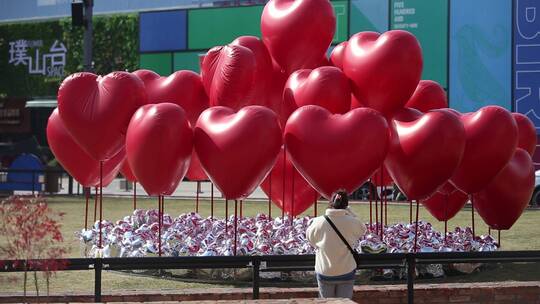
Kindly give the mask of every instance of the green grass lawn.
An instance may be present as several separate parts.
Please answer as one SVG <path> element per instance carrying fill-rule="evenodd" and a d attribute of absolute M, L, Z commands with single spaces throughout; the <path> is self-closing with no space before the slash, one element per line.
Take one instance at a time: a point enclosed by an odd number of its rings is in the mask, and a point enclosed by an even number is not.
<path fill-rule="evenodd" d="M 49 206 L 55 210 L 65 212 L 62 229 L 66 245 L 69 249 L 68 257 L 81 257 L 81 245 L 73 233 L 84 227 L 84 198 L 74 197 L 54 197 L 48 199 Z M 121 289 L 163 289 L 204 288 L 215 285 L 192 283 L 163 279 L 135 276 L 117 272 L 107 272 L 103 273 L 103 292 L 109 292 Z M 502 240 L 503 250 L 540 250 L 540 239 L 538 235 L 540 216 L 540 210 L 526 210 L 511 230 L 502 232 Z M 86 292 L 91 293 L 93 289 L 93 271 L 88 271 L 59 272 L 51 282 L 51 292 L 55 293 L 76 292 Z M 103 197 L 103 213 L 104 219 L 115 221 L 124 217 L 132 212 L 132 198 L 117 198 Z M 195 201 L 165 199 L 165 212 L 175 217 L 182 213 L 195 211 Z M 0 292 L 22 292 L 22 274 L 0 275 Z M 407 203 L 388 205 L 388 223 L 404 222 L 409 221 L 409 207 Z M 244 202 L 243 207 L 244 216 L 253 216 L 259 213 L 267 213 L 268 207 L 267 202 Z M 471 209 L 465 209 L 448 223 L 449 230 L 457 226 L 471 226 Z M 369 204 L 353 204 L 351 208 L 365 221 L 369 221 Z M 444 231 L 444 223 L 437 222 L 424 208 L 420 207 L 420 219 L 431 222 L 439 231 Z M 137 203 L 139 209 L 157 208 L 157 199 L 150 199 L 138 198 Z M 215 200 L 214 215 L 218 217 L 223 217 L 225 213 L 224 200 Z M 486 234 L 488 229 L 476 213 L 476 228 L 477 234 Z M 210 201 L 200 201 L 200 215 L 205 216 L 210 216 Z M 326 208 L 327 202 L 320 201 L 318 205 L 319 215 Z M 273 205 L 272 210 L 272 216 L 280 215 L 281 211 Z M 234 202 L 229 202 L 229 214 L 234 214 Z M 11 278 L 17 278 L 18 282 L 8 282 L 7 276 Z M 93 216 L 93 204 L 90 208 L 90 224 Z M 313 216 L 313 208 L 309 208 L 305 213 Z M 477 280 L 489 280 L 490 276 L 485 277 L 479 276 Z M 533 270 L 538 273 L 536 265 Z M 43 290 L 44 284 L 39 288 Z"/>

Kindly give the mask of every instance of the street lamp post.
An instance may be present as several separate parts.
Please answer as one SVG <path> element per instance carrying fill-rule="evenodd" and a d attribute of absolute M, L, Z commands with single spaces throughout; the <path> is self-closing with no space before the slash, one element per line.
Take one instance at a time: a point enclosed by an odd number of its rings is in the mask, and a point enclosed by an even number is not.
<path fill-rule="evenodd" d="M 83 61 L 84 71 L 93 71 L 92 56 L 92 45 L 93 27 L 92 23 L 93 9 L 93 0 L 84 0 L 84 29 L 83 52 Z"/>

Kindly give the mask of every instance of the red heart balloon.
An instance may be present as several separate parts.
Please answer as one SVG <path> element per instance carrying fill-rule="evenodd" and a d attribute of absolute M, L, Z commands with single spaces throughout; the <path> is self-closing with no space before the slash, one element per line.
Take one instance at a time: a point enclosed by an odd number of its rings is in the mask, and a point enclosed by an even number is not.
<path fill-rule="evenodd" d="M 380 167 L 386 155 L 388 147 L 388 125 L 385 119 L 376 111 L 366 108 L 355 109 L 343 115 L 336 114 L 332 115 L 328 110 L 318 106 L 311 105 L 299 108 L 291 116 L 286 124 L 284 136 L 287 151 L 294 165 L 306 180 L 320 193 L 328 199 L 334 191 L 343 188 L 350 193 L 360 187 L 365 180 L 373 174 L 376 169 Z"/>
<path fill-rule="evenodd" d="M 203 84 L 206 91 L 209 97 L 210 106 L 226 106 L 234 109 L 238 109 L 250 103 L 254 88 L 256 64 L 255 55 L 249 48 L 238 45 L 229 45 L 211 48 L 204 58 L 201 71 Z"/>
<path fill-rule="evenodd" d="M 526 150 L 532 157 L 536 148 L 537 140 L 536 128 L 530 119 L 526 116 L 520 113 L 511 113 L 516 122 L 518 129 L 518 140 L 517 147 Z"/>
<path fill-rule="evenodd" d="M 78 182 L 85 187 L 99 186 L 100 182 L 100 161 L 96 161 L 75 142 L 65 127 L 56 108 L 49 117 L 46 131 L 47 135 L 48 144 L 56 158 L 65 170 Z M 103 174 L 102 185 L 107 186 L 112 182 L 118 173 L 121 164 L 125 158 L 125 152 L 123 148 L 118 154 L 103 163 Z"/>
<path fill-rule="evenodd" d="M 174 103 L 183 108 L 186 113 L 191 124 L 195 124 L 199 116 L 209 105 L 208 98 L 202 83 L 201 77 L 195 72 L 184 70 L 176 72 L 167 77 L 162 77 L 155 73 L 147 70 L 139 70 L 132 73 L 141 78 L 144 82 L 148 97 L 150 103 L 161 103 L 165 102 Z"/>
<path fill-rule="evenodd" d="M 260 106 L 248 106 L 235 113 L 232 109 L 224 107 L 212 107 L 204 111 L 197 122 L 194 132 L 194 143 L 196 152 L 207 175 L 227 199 L 244 199 L 259 185 L 271 169 L 275 162 L 282 144 L 281 132 L 277 115 L 268 108 Z"/>
<path fill-rule="evenodd" d="M 343 41 L 334 48 L 330 56 L 330 61 L 332 65 L 342 70 L 343 70 L 343 59 L 346 47 L 347 47 L 348 41 Z"/>
<path fill-rule="evenodd" d="M 437 82 L 429 80 L 421 80 L 413 94 L 409 100 L 406 104 L 406 107 L 414 108 L 423 112 L 426 112 L 430 110 L 442 108 L 448 108 L 448 103 L 446 93 L 444 90 Z"/>
<path fill-rule="evenodd" d="M 125 134 L 132 115 L 140 106 L 147 103 L 147 97 L 143 83 L 138 77 L 126 72 L 114 72 L 102 77 L 88 72 L 72 74 L 64 80 L 58 91 L 58 107 L 60 116 L 67 129 L 77 143 L 95 160 L 106 160 L 117 154 L 124 145 Z"/>
<path fill-rule="evenodd" d="M 427 199 L 421 201 L 430 214 L 440 221 L 446 221 L 452 218 L 461 210 L 468 200 L 468 195 L 455 187 L 451 183 L 447 182 L 442 186 L 432 196 Z"/>
<path fill-rule="evenodd" d="M 208 178 L 202 167 L 202 166 L 195 150 L 193 150 L 192 154 L 189 168 L 186 174 L 186 176 L 189 180 L 196 181 L 204 181 L 208 180 Z"/>
<path fill-rule="evenodd" d="M 129 164 L 134 174 L 149 195 L 171 195 L 187 172 L 193 147 L 193 132 L 190 126 L 186 113 L 180 106 L 170 103 L 161 103 L 143 106 L 136 112 L 130 122 L 126 138 L 126 150 Z"/>
<path fill-rule="evenodd" d="M 349 111 L 351 98 L 351 91 L 348 78 L 336 67 L 325 66 L 313 70 L 305 69 L 297 71 L 291 74 L 285 86 L 283 94 L 284 104 L 294 104 L 298 107 L 311 104 L 320 106 L 325 108 L 334 114 L 338 113 L 343 114 Z"/>
<path fill-rule="evenodd" d="M 510 229 L 520 216 L 528 204 L 531 198 L 535 183 L 535 175 L 533 162 L 529 154 L 521 148 L 517 148 L 510 161 L 490 183 L 483 189 L 479 192 L 473 195 L 474 207 L 489 227 L 493 229 L 505 230 Z"/>
<path fill-rule="evenodd" d="M 398 30 L 393 30 L 381 34 L 373 32 L 361 32 L 352 36 L 348 42 L 343 60 L 344 73 L 351 79 L 353 92 L 356 98 L 367 106 L 377 110 L 386 115 L 390 115 L 405 105 L 419 83 L 422 70 L 422 55 L 420 46 L 416 38 L 409 32 Z"/>
<path fill-rule="evenodd" d="M 285 211 L 288 215 L 296 216 L 302 213 L 314 203 L 319 196 L 316 190 L 311 187 L 308 182 L 304 179 L 285 155 L 284 150 L 281 149 L 276 162 L 270 173 L 261 184 L 261 188 L 279 208 Z"/>
<path fill-rule="evenodd" d="M 336 25 L 336 20 L 331 2 L 327 0 L 271 0 L 266 4 L 261 17 L 261 28 L 262 38 L 271 55 L 288 75 L 299 69 L 312 69 L 320 66 L 333 39 Z"/>
<path fill-rule="evenodd" d="M 123 162 L 120 169 L 121 174 L 129 181 L 133 182 L 137 182 L 137 178 L 136 177 L 133 173 L 126 158 Z"/>
<path fill-rule="evenodd" d="M 245 47 L 251 50 L 255 59 L 255 66 L 253 83 L 253 87 L 251 91 L 251 96 L 249 96 L 249 104 L 258 105 L 266 105 L 267 102 L 269 86 L 271 85 L 273 69 L 272 59 L 265 45 L 258 37 L 252 36 L 241 36 L 234 40 L 230 45 L 237 45 Z"/>
<path fill-rule="evenodd" d="M 465 147 L 465 130 L 459 118 L 454 115 L 444 111 L 435 110 L 420 116 L 413 120 L 396 115 L 392 120 L 390 146 L 385 162 L 385 165 L 394 181 L 409 199 L 423 199 L 430 196 L 434 192 L 452 176 L 460 163 Z"/>
<path fill-rule="evenodd" d="M 516 149 L 518 132 L 516 123 L 511 114 L 506 109 L 496 106 L 488 106 L 482 108 L 476 112 L 462 115 L 461 119 L 465 128 L 466 138 L 466 146 L 462 161 L 454 175 L 450 181 L 458 188 L 468 194 L 472 194 L 481 190 L 497 175 L 508 162 Z"/>

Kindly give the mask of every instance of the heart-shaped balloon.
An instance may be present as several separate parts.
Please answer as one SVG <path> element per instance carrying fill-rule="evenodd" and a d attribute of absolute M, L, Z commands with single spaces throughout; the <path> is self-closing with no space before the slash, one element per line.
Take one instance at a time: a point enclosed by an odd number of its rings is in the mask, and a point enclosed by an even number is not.
<path fill-rule="evenodd" d="M 349 111 L 351 98 L 351 91 L 348 78 L 337 67 L 325 66 L 313 70 L 305 69 L 297 71 L 291 74 L 285 86 L 283 94 L 284 104 L 294 104 L 298 107 L 311 104 L 320 106 L 325 108 L 334 114 L 343 114 Z"/>
<path fill-rule="evenodd" d="M 520 113 L 511 113 L 516 122 L 518 129 L 518 142 L 517 147 L 525 150 L 533 157 L 536 147 L 537 143 L 537 139 L 536 128 L 530 119 L 526 116 Z"/>
<path fill-rule="evenodd" d="M 129 181 L 133 182 L 137 182 L 137 178 L 136 177 L 133 173 L 129 165 L 127 158 L 123 161 L 123 162 L 120 169 L 121 174 Z"/>
<path fill-rule="evenodd" d="M 67 172 L 78 182 L 85 187 L 99 186 L 100 182 L 100 161 L 95 160 L 76 143 L 65 127 L 56 108 L 49 117 L 46 131 L 48 143 L 51 150 L 58 161 Z M 123 148 L 118 153 L 110 159 L 103 162 L 103 172 L 102 186 L 108 186 L 114 180 L 120 169 L 121 164 L 125 158 L 125 152 Z"/>
<path fill-rule="evenodd" d="M 421 80 L 413 94 L 409 100 L 406 104 L 406 107 L 414 108 L 422 112 L 426 112 L 430 110 L 448 107 L 446 92 L 444 90 L 437 82 L 429 80 Z"/>
<path fill-rule="evenodd" d="M 452 218 L 461 210 L 468 200 L 468 195 L 455 187 L 449 182 L 447 182 L 442 186 L 430 197 L 421 201 L 430 214 L 440 221 L 446 221 Z"/>
<path fill-rule="evenodd" d="M 212 107 L 204 111 L 197 122 L 194 132 L 194 143 L 196 152 L 207 175 L 227 199 L 243 199 L 250 195 L 262 181 L 273 167 L 282 144 L 281 130 L 279 124 L 277 115 L 268 108 L 260 106 L 247 106 L 236 113 L 232 109 L 224 107 Z"/>
<path fill-rule="evenodd" d="M 408 116 L 405 120 L 402 115 L 397 115 L 392 119 L 390 147 L 385 161 L 385 165 L 396 184 L 409 199 L 423 199 L 428 197 L 451 177 L 460 163 L 465 147 L 465 130 L 459 118 L 454 115 L 444 111 L 435 110 L 419 116 L 412 121 Z"/>
<path fill-rule="evenodd" d="M 458 188 L 466 193 L 471 194 L 475 193 L 483 189 L 500 171 L 508 162 L 512 156 L 517 146 L 518 132 L 516 123 L 509 111 L 498 106 L 488 106 L 482 108 L 476 112 L 462 115 L 461 119 L 465 128 L 466 138 L 466 146 L 461 163 L 450 181 Z"/>
<path fill-rule="evenodd" d="M 147 97 L 143 83 L 138 77 L 126 72 L 113 72 L 101 78 L 94 74 L 83 72 L 71 75 L 62 82 L 58 92 L 58 107 L 60 116 L 65 126 L 76 142 L 95 160 L 105 160 L 117 155 L 124 145 L 126 130 L 132 115 L 140 106 L 147 103 Z"/>
<path fill-rule="evenodd" d="M 193 150 L 192 154 L 189 168 L 186 174 L 186 176 L 189 180 L 194 181 L 203 181 L 208 180 L 208 178 L 202 167 L 202 166 L 195 150 Z"/>
<path fill-rule="evenodd" d="M 334 48 L 330 56 L 330 61 L 332 65 L 342 70 L 343 70 L 343 60 L 345 52 L 346 46 L 347 48 L 348 41 L 343 41 Z"/>
<path fill-rule="evenodd" d="M 201 70 L 203 85 L 209 97 L 210 106 L 225 106 L 237 110 L 250 103 L 255 85 L 254 86 L 256 67 L 256 61 L 254 53 L 248 48 L 240 45 L 228 45 L 213 48 L 208 51 L 203 61 Z"/>
<path fill-rule="evenodd" d="M 273 68 L 272 59 L 265 45 L 258 37 L 252 36 L 241 36 L 234 40 L 230 45 L 237 45 L 245 47 L 251 50 L 255 59 L 255 66 L 253 84 L 253 88 L 252 88 L 248 103 L 254 105 L 266 105 L 268 96 L 268 91 L 272 80 Z"/>
<path fill-rule="evenodd" d="M 299 69 L 312 69 L 320 66 L 333 39 L 336 25 L 336 20 L 331 2 L 327 0 L 271 0 L 266 4 L 261 17 L 261 28 L 262 38 L 271 55 L 286 73 L 288 75 Z"/>
<path fill-rule="evenodd" d="M 337 114 L 332 114 L 327 110 L 319 106 L 309 105 L 300 108 L 293 113 L 286 124 L 284 136 L 288 154 L 295 167 L 314 188 L 326 198 L 330 198 L 333 192 L 342 188 L 351 193 L 355 190 L 380 167 L 386 155 L 388 147 L 388 125 L 385 119 L 376 111 L 366 108 L 355 109 L 343 115 Z"/>
<path fill-rule="evenodd" d="M 296 216 L 302 213 L 314 203 L 319 196 L 316 190 L 312 188 L 309 184 L 300 174 L 286 156 L 282 148 L 276 162 L 270 173 L 261 184 L 261 188 L 272 201 L 275 204 L 289 215 Z"/>
<path fill-rule="evenodd" d="M 185 111 L 178 105 L 171 103 L 161 103 L 143 106 L 136 112 L 130 122 L 126 138 L 126 150 L 129 164 L 135 176 L 149 195 L 171 195 L 187 172 L 193 147 L 193 132 L 191 128 Z"/>
<path fill-rule="evenodd" d="M 189 121 L 193 126 L 196 122 L 198 117 L 209 105 L 208 98 L 202 83 L 201 77 L 195 72 L 184 70 L 176 72 L 167 77 L 162 77 L 152 71 L 144 70 L 139 70 L 132 73 L 143 79 L 148 97 L 149 103 L 161 103 L 165 102 L 174 103 L 182 107 L 187 114 Z"/>
<path fill-rule="evenodd" d="M 377 110 L 388 116 L 405 105 L 415 90 L 420 80 L 423 65 L 421 49 L 417 39 L 409 32 L 398 30 L 393 30 L 381 34 L 373 32 L 361 32 L 354 35 L 349 39 L 343 60 L 344 73 L 351 79 L 353 92 L 356 98 L 367 106 Z"/>
<path fill-rule="evenodd" d="M 483 189 L 480 192 L 473 194 L 474 206 L 487 225 L 493 229 L 505 230 L 511 228 L 521 215 L 528 204 L 531 198 L 535 183 L 534 165 L 530 156 L 524 149 L 517 148 L 511 159 L 508 163 L 492 181 Z"/>

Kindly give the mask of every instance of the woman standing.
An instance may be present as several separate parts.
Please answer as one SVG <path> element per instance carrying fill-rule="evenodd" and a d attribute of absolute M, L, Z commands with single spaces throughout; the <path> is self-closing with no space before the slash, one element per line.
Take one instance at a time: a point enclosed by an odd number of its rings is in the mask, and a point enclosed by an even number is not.
<path fill-rule="evenodd" d="M 314 218 L 306 233 L 307 239 L 316 249 L 316 259 L 315 268 L 319 289 L 320 298 L 352 298 L 355 275 L 357 265 L 352 251 L 352 247 L 359 239 L 364 234 L 366 229 L 364 225 L 348 207 L 348 196 L 347 192 L 343 190 L 339 190 L 332 195 L 329 206 L 324 216 Z"/>

